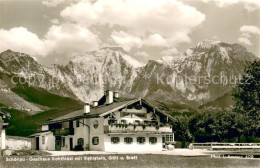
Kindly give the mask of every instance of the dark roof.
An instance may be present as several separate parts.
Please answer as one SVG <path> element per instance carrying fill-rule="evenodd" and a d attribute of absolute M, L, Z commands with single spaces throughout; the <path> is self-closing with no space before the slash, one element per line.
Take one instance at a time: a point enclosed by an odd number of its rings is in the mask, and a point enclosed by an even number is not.
<path fill-rule="evenodd" d="M 60 117 L 56 118 L 52 120 L 46 121 L 44 124 L 56 123 L 61 122 L 77 119 L 82 118 L 89 118 L 100 117 L 98 116 L 104 114 L 108 112 L 112 112 L 120 109 L 125 107 L 126 105 L 131 104 L 135 102 L 141 100 L 139 99 L 134 99 L 130 100 L 121 102 L 115 102 L 109 105 L 104 105 L 96 107 L 91 108 L 90 113 L 86 114 L 84 114 L 84 109 L 83 109 L 76 111 L 70 113 Z"/>
<path fill-rule="evenodd" d="M 51 131 L 47 130 L 49 131 L 43 131 L 33 134 L 27 137 L 29 138 L 36 137 L 41 135 L 45 135 L 49 133 L 51 133 Z"/>
<path fill-rule="evenodd" d="M 177 120 L 172 116 L 166 112 L 157 108 L 157 107 L 152 104 L 148 102 L 143 99 L 142 98 L 142 102 L 143 102 L 152 107 L 159 113 L 160 113 L 166 116 L 173 121 Z"/>
<path fill-rule="evenodd" d="M 169 119 L 174 120 L 175 120 L 172 116 L 165 112 L 159 109 L 155 106 L 141 98 L 137 98 L 139 99 L 135 99 L 124 101 L 118 102 L 114 102 L 111 104 L 107 105 L 103 105 L 96 107 L 92 107 L 90 111 L 90 113 L 84 114 L 84 109 L 78 110 L 57 118 L 50 120 L 47 121 L 43 124 L 47 124 L 56 123 L 68 121 L 83 118 L 94 118 L 107 115 L 108 114 L 121 109 L 131 104 L 141 100 L 142 102 L 155 109 L 155 111 L 168 117 Z"/>

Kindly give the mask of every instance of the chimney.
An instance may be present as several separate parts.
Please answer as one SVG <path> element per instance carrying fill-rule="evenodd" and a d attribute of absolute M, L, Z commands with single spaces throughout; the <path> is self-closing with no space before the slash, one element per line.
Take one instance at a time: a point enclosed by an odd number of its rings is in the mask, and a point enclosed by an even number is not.
<path fill-rule="evenodd" d="M 98 105 L 98 101 L 93 101 L 93 107 L 97 107 Z"/>
<path fill-rule="evenodd" d="M 106 100 L 106 104 L 110 104 L 113 103 L 113 91 L 108 90 L 106 91 L 105 92 Z"/>
<path fill-rule="evenodd" d="M 90 113 L 90 107 L 89 103 L 85 103 L 84 108 L 84 114 Z"/>
<path fill-rule="evenodd" d="M 116 90 L 116 92 L 114 92 L 114 98 L 119 98 L 119 94 Z"/>

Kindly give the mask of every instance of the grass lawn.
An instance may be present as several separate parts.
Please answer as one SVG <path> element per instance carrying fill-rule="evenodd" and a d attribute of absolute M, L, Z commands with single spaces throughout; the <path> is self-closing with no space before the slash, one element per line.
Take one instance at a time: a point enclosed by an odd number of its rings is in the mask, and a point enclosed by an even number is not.
<path fill-rule="evenodd" d="M 230 158 L 226 159 L 220 158 L 210 158 L 210 156 L 201 157 L 187 157 L 167 155 L 136 155 L 128 154 L 130 155 L 122 154 L 118 155 L 114 154 L 112 155 L 96 155 L 74 156 L 67 156 L 74 159 L 71 161 L 58 161 L 52 160 L 52 156 L 40 156 L 38 157 L 50 158 L 50 161 L 6 161 L 6 157 L 0 158 L 0 168 L 12 167 L 17 168 L 15 167 L 32 168 L 47 168 L 52 167 L 56 168 L 61 167 L 96 167 L 100 168 L 105 167 L 119 168 L 126 167 L 141 167 L 143 168 L 158 167 L 162 168 L 167 167 L 167 168 L 172 167 L 181 167 L 185 168 L 194 167 L 200 168 L 207 167 L 233 167 L 237 168 L 244 167 L 260 167 L 260 160 L 252 159 L 236 159 Z M 84 157 L 103 157 L 107 160 L 97 160 L 93 161 L 84 160 Z M 136 156 L 134 160 L 126 160 L 127 156 Z M 31 156 L 18 157 L 26 159 L 24 160 L 29 160 Z M 82 160 L 76 160 L 76 158 L 80 158 L 81 156 Z M 124 160 L 120 160 L 120 156 L 124 158 Z M 116 160 L 110 160 L 110 158 L 114 158 Z M 14 156 L 7 158 L 16 158 Z M 37 158 L 37 156 L 32 156 L 33 158 Z M 55 157 L 56 159 L 63 156 Z M 117 161 L 117 155 L 119 159 Z"/>
<path fill-rule="evenodd" d="M 11 117 L 9 121 L 9 125 L 6 130 L 7 135 L 20 136 L 28 136 L 37 132 L 40 131 L 40 125 L 44 122 L 51 118 L 56 118 L 77 110 L 82 109 L 84 104 L 82 102 L 50 93 L 40 88 L 30 87 L 26 85 L 18 86 L 11 90 L 22 97 L 27 101 L 46 108 L 43 112 L 32 115 L 29 115 L 26 111 L 4 108 L 3 109 L 11 114 Z"/>

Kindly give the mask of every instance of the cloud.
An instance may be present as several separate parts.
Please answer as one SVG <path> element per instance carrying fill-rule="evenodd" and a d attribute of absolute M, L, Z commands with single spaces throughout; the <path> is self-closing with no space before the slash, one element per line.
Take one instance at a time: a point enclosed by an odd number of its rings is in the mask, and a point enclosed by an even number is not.
<path fill-rule="evenodd" d="M 43 0 L 42 3 L 42 4 L 47 6 L 48 7 L 55 7 L 64 2 L 66 1 L 64 0 Z"/>
<path fill-rule="evenodd" d="M 75 52 L 80 52 L 99 49 L 98 48 L 100 42 L 98 36 L 92 33 L 91 31 L 84 27 L 82 27 L 76 24 L 66 23 L 58 26 L 56 25 L 51 26 L 45 37 L 45 41 L 47 50 L 50 50 L 47 52 L 52 52 L 62 54 L 68 54 Z"/>
<path fill-rule="evenodd" d="M 146 46 L 169 48 L 180 43 L 187 43 L 191 42 L 189 35 L 193 30 L 202 24 L 206 16 L 195 8 L 184 4 L 175 0 L 112 0 L 98 0 L 94 1 L 88 0 L 72 0 L 70 4 L 59 13 L 63 18 L 59 20 L 55 19 L 50 20 L 47 15 L 42 17 L 49 20 L 53 25 L 50 27 L 43 38 L 39 38 L 36 34 L 22 27 L 10 29 L 10 30 L 1 29 L 0 34 L 0 50 L 11 49 L 28 53 L 32 55 L 40 55 L 44 57 L 49 56 L 62 55 L 66 56 L 76 52 L 81 52 L 95 50 L 106 43 L 110 45 L 116 44 L 128 51 L 132 49 L 139 49 Z M 54 7 L 62 3 L 68 3 L 64 0 L 43 0 L 42 3 L 49 7 Z M 95 29 L 99 25 L 106 25 L 112 29 L 108 31 Z M 13 32 L 18 30 L 18 34 Z M 139 54 L 145 56 L 145 53 Z M 105 36 L 107 40 L 103 40 Z M 100 38 L 103 42 L 102 45 Z"/>
<path fill-rule="evenodd" d="M 217 40 L 215 39 L 219 39 L 219 37 L 215 35 L 215 36 L 212 37 L 212 39 Z"/>
<path fill-rule="evenodd" d="M 176 0 L 133 0 L 98 0 L 94 2 L 83 0 L 64 8 L 60 13 L 63 18 L 86 26 L 98 24 L 108 24 L 111 26 L 118 25 L 125 28 L 122 32 L 113 32 L 110 37 L 115 40 L 116 43 L 124 45 L 128 50 L 134 47 L 138 48 L 142 45 L 162 46 L 169 46 L 177 44 L 177 43 L 190 42 L 189 33 L 195 28 L 202 24 L 205 19 L 205 15 L 194 8 Z M 122 39 L 127 36 L 127 40 Z"/>
<path fill-rule="evenodd" d="M 217 6 L 223 8 L 221 7 L 226 7 L 240 3 L 243 3 L 244 4 L 244 8 L 249 11 L 253 11 L 260 8 L 260 1 L 258 0 L 201 0 L 201 1 L 206 3 L 210 2 L 214 2 Z"/>
<path fill-rule="evenodd" d="M 123 31 L 113 31 L 111 35 L 111 37 L 113 40 L 127 51 L 128 51 L 132 48 L 134 47 L 139 48 L 143 45 L 143 41 L 138 37 L 127 33 Z"/>
<path fill-rule="evenodd" d="M 260 35 L 260 30 L 257 26 L 249 25 L 244 25 L 240 27 L 240 30 L 241 34 L 239 38 L 238 39 L 239 42 L 247 45 L 252 45 L 252 44 L 251 40 L 250 42 L 251 34 L 256 35 Z"/>
<path fill-rule="evenodd" d="M 11 29 L 10 30 L 0 29 L 0 50 L 1 52 L 7 50 L 7 49 L 11 49 L 17 51 L 27 53 L 33 55 L 37 55 L 41 54 L 44 47 L 44 43 L 43 41 L 39 39 L 37 35 L 27 30 L 26 28 L 22 27 L 15 27 Z"/>
<path fill-rule="evenodd" d="M 168 46 L 168 43 L 166 39 L 159 34 L 151 34 L 148 38 L 144 40 L 144 45 L 151 46 Z"/>
<path fill-rule="evenodd" d="M 167 49 L 162 51 L 161 54 L 163 56 L 175 56 L 179 54 L 179 51 L 174 47 L 170 48 Z"/>
<path fill-rule="evenodd" d="M 73 53 L 94 50 L 98 49 L 100 41 L 98 37 L 86 28 L 78 25 L 69 23 L 64 24 L 51 26 L 43 39 L 39 39 L 37 35 L 29 31 L 23 27 L 13 28 L 9 30 L 0 29 L 0 52 L 9 49 L 30 54 L 31 55 L 44 56 L 58 54 L 68 56 Z"/>
<path fill-rule="evenodd" d="M 241 26 L 240 29 L 241 32 L 249 33 L 256 34 L 260 35 L 260 29 L 258 27 L 250 25 L 243 25 L 245 26 Z"/>
<path fill-rule="evenodd" d="M 149 56 L 147 52 L 143 51 L 139 51 L 135 54 L 140 57 L 147 58 Z"/>
<path fill-rule="evenodd" d="M 167 39 L 158 34 L 152 34 L 147 37 L 140 38 L 139 36 L 129 33 L 122 31 L 113 31 L 111 35 L 111 39 L 115 41 L 114 42 L 122 47 L 127 51 L 131 50 L 133 48 L 140 48 L 144 46 L 152 46 L 161 47 L 165 47 L 169 46 L 169 40 L 171 40 L 172 39 Z"/>
<path fill-rule="evenodd" d="M 239 42 L 247 45 L 252 45 L 251 41 L 247 38 L 243 37 L 240 37 L 238 40 Z"/>
<path fill-rule="evenodd" d="M 50 20 L 52 24 L 59 24 L 59 20 L 57 19 L 52 19 Z"/>
<path fill-rule="evenodd" d="M 246 32 L 243 32 L 241 35 L 241 37 L 250 38 L 251 38 L 251 37 L 250 33 Z"/>

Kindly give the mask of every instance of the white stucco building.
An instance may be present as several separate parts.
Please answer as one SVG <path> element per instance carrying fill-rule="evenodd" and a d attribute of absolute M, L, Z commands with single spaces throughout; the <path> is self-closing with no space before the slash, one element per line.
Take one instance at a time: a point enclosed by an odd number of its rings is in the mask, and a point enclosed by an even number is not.
<path fill-rule="evenodd" d="M 7 113 L 2 112 L 0 108 L 0 150 L 2 150 L 6 149 L 6 132 L 5 130 L 8 125 L 8 123 L 4 121 L 5 118 L 9 118 L 10 116 L 10 114 L 6 112 Z"/>
<path fill-rule="evenodd" d="M 158 109 L 146 101 L 140 98 L 124 101 L 119 101 L 118 92 L 106 91 L 104 96 L 99 101 L 93 102 L 93 105 L 86 104 L 82 110 L 76 111 L 60 117 L 45 122 L 42 126 L 42 131 L 38 133 L 31 135 L 32 139 L 32 149 L 43 150 L 60 150 L 64 151 L 75 150 L 88 150 L 99 151 L 116 152 L 139 151 L 161 151 L 168 145 L 174 143 L 174 137 L 171 126 L 167 122 L 174 119 L 170 115 Z"/>

